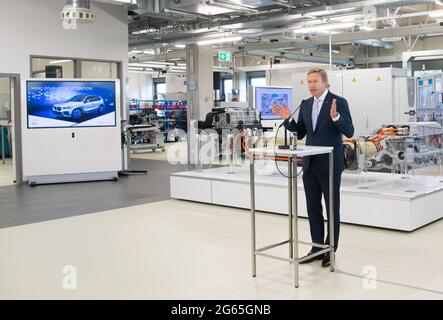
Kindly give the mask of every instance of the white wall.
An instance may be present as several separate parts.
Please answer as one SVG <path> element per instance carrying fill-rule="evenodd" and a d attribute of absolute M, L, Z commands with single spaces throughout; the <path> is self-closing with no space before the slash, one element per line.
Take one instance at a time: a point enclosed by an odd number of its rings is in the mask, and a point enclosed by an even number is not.
<path fill-rule="evenodd" d="M 60 13 L 66 2 L 62 0 L 16 0 L 14 1 L 0 1 L 0 38 L 4 47 L 0 52 L 0 73 L 7 73 L 20 74 L 21 80 L 22 140 L 23 164 L 23 172 L 24 176 L 32 175 L 37 172 L 41 174 L 53 174 L 49 163 L 68 162 L 66 146 L 61 142 L 54 141 L 54 132 L 50 129 L 28 130 L 25 120 L 26 116 L 25 80 L 30 77 L 30 55 L 36 55 L 121 61 L 123 68 L 123 84 L 126 78 L 128 45 L 127 24 L 127 15 L 124 7 L 93 2 L 90 7 L 96 14 L 96 22 L 92 24 L 80 25 L 78 30 L 64 30 L 60 18 Z M 80 154 L 81 160 L 85 164 L 84 168 L 76 168 L 85 172 L 106 171 L 103 163 L 109 163 L 109 167 L 121 166 L 120 135 L 120 124 L 115 128 L 105 128 L 57 129 L 58 134 L 69 136 L 71 131 L 76 131 L 83 136 L 87 135 L 91 139 L 88 143 L 94 143 L 94 139 L 103 140 L 102 134 L 107 135 L 105 150 L 112 150 L 112 159 L 106 159 L 106 153 L 100 158 L 92 158 L 90 154 Z M 125 91 L 122 98 L 125 102 Z"/>
<path fill-rule="evenodd" d="M 153 79 L 151 75 L 143 73 L 131 72 L 129 74 L 129 98 L 131 99 L 152 100 L 154 92 L 153 91 Z M 180 76 L 166 76 L 165 79 L 166 89 L 166 93 L 171 94 L 180 93 L 184 94 L 181 96 L 186 96 L 186 91 L 187 89 L 185 84 L 186 77 Z"/>
<path fill-rule="evenodd" d="M 116 63 L 108 62 L 86 61 L 82 61 L 82 78 L 99 78 L 106 79 L 110 78 L 113 79 L 118 78 L 118 66 Z"/>
<path fill-rule="evenodd" d="M 140 73 L 130 72 L 129 75 L 129 87 L 128 98 L 130 99 L 149 100 L 153 99 L 153 82 L 152 77 L 148 74 L 144 73 Z"/>
<path fill-rule="evenodd" d="M 197 73 L 196 75 L 197 79 L 196 84 L 198 96 L 198 115 L 196 115 L 195 119 L 201 120 L 205 119 L 207 113 L 211 111 L 213 107 L 214 96 L 213 81 L 213 58 L 212 47 L 208 45 L 203 46 L 197 46 L 196 54 L 194 57 L 194 64 L 198 63 Z"/>
<path fill-rule="evenodd" d="M 184 85 L 184 81 L 187 79 L 184 77 L 177 77 L 173 76 L 175 77 L 167 77 L 165 78 L 166 86 L 166 92 L 169 93 L 186 93 L 186 86 Z"/>

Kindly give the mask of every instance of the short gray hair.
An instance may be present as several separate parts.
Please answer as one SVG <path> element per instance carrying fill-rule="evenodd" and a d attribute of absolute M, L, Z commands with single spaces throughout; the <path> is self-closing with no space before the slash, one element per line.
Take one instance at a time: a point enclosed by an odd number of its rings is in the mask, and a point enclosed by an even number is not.
<path fill-rule="evenodd" d="M 324 69 L 320 68 L 313 68 L 309 70 L 307 75 L 309 76 L 310 74 L 315 73 L 319 73 L 322 79 L 322 81 L 328 83 L 328 77 L 327 73 Z"/>

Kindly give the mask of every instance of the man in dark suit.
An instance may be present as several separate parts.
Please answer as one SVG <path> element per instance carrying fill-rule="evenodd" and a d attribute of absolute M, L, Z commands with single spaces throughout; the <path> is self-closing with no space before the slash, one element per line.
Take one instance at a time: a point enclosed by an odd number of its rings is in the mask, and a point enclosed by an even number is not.
<path fill-rule="evenodd" d="M 328 89 L 328 80 L 326 71 L 317 67 L 308 72 L 307 82 L 312 97 L 302 101 L 297 121 L 295 121 L 295 115 L 291 115 L 287 106 L 274 106 L 273 111 L 285 120 L 285 127 L 292 132 L 297 132 L 297 139 L 303 139 L 306 135 L 306 145 L 317 146 L 329 146 L 334 147 L 333 156 L 334 176 L 333 180 L 334 192 L 334 250 L 337 251 L 340 228 L 340 189 L 341 175 L 344 168 L 344 157 L 342 139 L 342 134 L 351 139 L 354 129 L 348 103 L 345 99 L 332 93 Z M 329 244 L 329 233 L 324 241 L 324 220 L 321 200 L 323 195 L 326 204 L 328 218 L 329 216 L 329 154 L 305 157 L 303 161 L 303 178 L 312 242 L 320 244 Z M 303 262 L 308 263 L 318 260 L 322 260 L 322 266 L 327 268 L 330 264 L 330 254 L 325 254 L 314 257 Z M 308 254 L 314 253 L 322 249 L 313 247 Z"/>

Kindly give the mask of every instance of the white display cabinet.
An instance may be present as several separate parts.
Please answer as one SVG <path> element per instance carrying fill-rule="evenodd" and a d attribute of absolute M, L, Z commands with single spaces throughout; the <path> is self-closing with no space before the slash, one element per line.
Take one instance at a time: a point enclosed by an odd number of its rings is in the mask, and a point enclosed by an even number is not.
<path fill-rule="evenodd" d="M 443 211 L 441 207 L 443 196 L 443 178 L 439 176 L 412 176 L 408 179 L 404 179 L 401 175 L 382 173 L 368 172 L 365 188 L 360 188 L 359 175 L 354 172 L 344 172 L 342 177 L 341 190 L 341 222 L 376 227 L 405 231 L 411 231 L 443 218 Z M 226 167 L 196 171 L 183 172 L 171 174 L 170 183 L 171 198 L 246 209 L 250 207 L 249 166 L 236 167 L 233 173 L 228 171 Z M 287 179 L 278 172 L 272 160 L 265 164 L 256 164 L 256 209 L 260 211 L 283 214 L 288 214 L 288 204 Z M 303 183 L 298 184 L 299 216 L 307 217 L 306 204 Z M 280 169 L 284 168 L 286 164 L 280 164 Z"/>

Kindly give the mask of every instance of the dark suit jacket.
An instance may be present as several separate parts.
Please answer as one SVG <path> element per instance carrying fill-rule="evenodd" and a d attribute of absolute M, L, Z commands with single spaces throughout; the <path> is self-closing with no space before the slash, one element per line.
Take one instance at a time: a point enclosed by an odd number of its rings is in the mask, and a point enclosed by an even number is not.
<path fill-rule="evenodd" d="M 297 139 L 303 139 L 306 135 L 306 145 L 317 146 L 330 146 L 334 147 L 333 158 L 334 156 L 334 174 L 340 173 L 345 169 L 342 139 L 342 134 L 351 139 L 354 133 L 354 129 L 348 104 L 345 98 L 333 94 L 329 91 L 324 100 L 316 125 L 315 132 L 312 127 L 312 115 L 313 97 L 302 101 L 297 122 L 293 121 L 286 125 L 287 129 L 293 132 L 297 132 Z M 303 163 L 303 168 L 304 172 L 308 172 L 311 166 L 311 158 L 314 157 L 314 161 L 320 173 L 324 174 L 328 174 L 329 170 L 328 154 L 324 155 L 305 157 Z M 330 110 L 333 99 L 336 99 L 337 111 L 340 115 L 339 121 L 333 122 L 330 116 Z"/>

